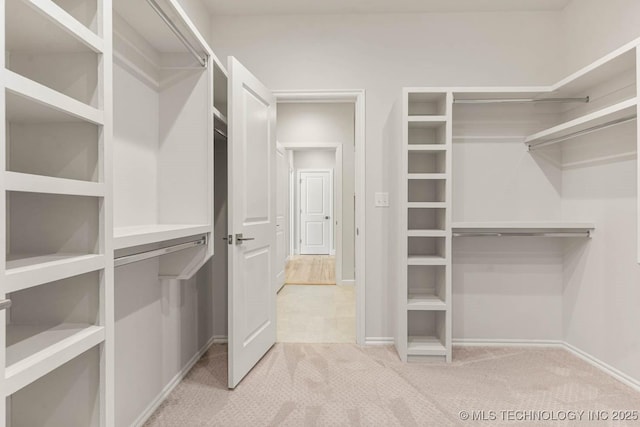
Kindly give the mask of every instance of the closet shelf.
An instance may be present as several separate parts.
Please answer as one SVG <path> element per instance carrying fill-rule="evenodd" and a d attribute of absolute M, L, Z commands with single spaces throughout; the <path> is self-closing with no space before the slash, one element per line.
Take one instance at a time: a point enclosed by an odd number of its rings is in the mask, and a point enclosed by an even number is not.
<path fill-rule="evenodd" d="M 21 122 L 65 122 L 74 121 L 69 115 L 101 126 L 104 122 L 103 112 L 90 106 L 11 71 L 5 69 L 4 72 L 6 89 L 12 94 L 7 93 L 7 118 L 12 121 Z"/>
<path fill-rule="evenodd" d="M 185 237 L 212 232 L 212 226 L 205 224 L 193 224 L 189 225 L 181 224 L 154 224 L 148 225 L 122 227 L 114 229 L 114 249 L 120 249 L 170 240 Z"/>
<path fill-rule="evenodd" d="M 636 115 L 637 111 L 637 98 L 633 98 L 616 104 L 588 114 L 542 131 L 525 138 L 525 142 L 531 149 L 551 141 L 565 137 L 569 137 L 573 134 L 614 121 L 631 117 Z"/>
<path fill-rule="evenodd" d="M 552 235 L 557 234 L 559 238 L 564 234 L 570 237 L 576 234 L 583 234 L 586 238 L 595 228 L 595 224 L 586 222 L 458 222 L 452 224 L 452 230 L 454 234 L 471 234 L 480 235 L 502 234 L 506 235 L 511 234 L 531 234 Z"/>
<path fill-rule="evenodd" d="M 17 19 L 7 19 L 6 26 L 7 49 L 28 52 L 40 52 L 44 53 L 59 52 L 70 53 L 92 51 L 98 53 L 104 52 L 104 40 L 78 21 L 66 11 L 51 0 L 12 0 L 6 2 L 7 9 L 6 16 L 21 17 Z"/>
<path fill-rule="evenodd" d="M 408 151 L 446 151 L 447 149 L 447 145 L 443 144 L 408 144 Z"/>
<path fill-rule="evenodd" d="M 98 270 L 105 268 L 105 260 L 103 255 L 93 254 L 69 254 L 59 253 L 57 254 L 10 254 L 6 262 L 5 283 L 7 293 L 14 292 L 31 287 Z"/>
<path fill-rule="evenodd" d="M 13 172 L 5 172 L 5 178 L 6 188 L 8 191 L 29 192 L 78 196 L 101 197 L 105 196 L 104 184 L 84 181 L 51 177 Z"/>
<path fill-rule="evenodd" d="M 441 256 L 437 256 L 409 255 L 408 258 L 408 265 L 447 265 L 447 259 Z"/>
<path fill-rule="evenodd" d="M 443 180 L 448 178 L 448 174 L 444 173 L 409 173 L 408 175 L 408 179 L 411 180 Z"/>
<path fill-rule="evenodd" d="M 81 354 L 104 341 L 105 337 L 104 327 L 87 324 L 74 324 L 65 323 L 57 325 L 16 325 L 8 324 L 7 329 L 7 339 L 5 381 L 5 396 L 9 396 L 25 386 L 40 378 Z"/>
<path fill-rule="evenodd" d="M 430 128 L 439 127 L 445 125 L 447 121 L 447 116 L 441 115 L 419 115 L 414 116 L 407 116 L 408 124 L 409 128 Z"/>
<path fill-rule="evenodd" d="M 226 125 L 227 123 L 228 125 L 227 117 L 223 114 L 215 107 L 213 107 L 213 111 L 214 117 L 218 119 Z"/>
<path fill-rule="evenodd" d="M 447 232 L 444 230 L 417 230 L 413 229 L 415 230 L 408 230 L 407 232 L 407 236 L 410 237 L 447 237 Z"/>
<path fill-rule="evenodd" d="M 446 202 L 408 202 L 407 206 L 408 206 L 409 209 L 433 209 L 444 208 L 448 207 Z"/>
<path fill-rule="evenodd" d="M 446 348 L 438 338 L 433 336 L 408 336 L 408 343 L 407 354 L 410 356 L 446 356 L 447 352 Z"/>
<path fill-rule="evenodd" d="M 444 311 L 447 307 L 445 302 L 438 296 L 433 294 L 423 293 L 412 293 L 410 290 L 407 306 L 407 310 L 439 311 Z"/>

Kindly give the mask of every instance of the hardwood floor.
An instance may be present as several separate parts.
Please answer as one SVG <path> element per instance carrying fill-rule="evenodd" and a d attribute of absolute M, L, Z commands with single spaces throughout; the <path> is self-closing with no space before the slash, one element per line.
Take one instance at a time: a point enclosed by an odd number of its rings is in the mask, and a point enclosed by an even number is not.
<path fill-rule="evenodd" d="M 296 255 L 291 258 L 286 267 L 285 275 L 285 284 L 290 285 L 336 285 L 335 270 L 335 256 L 323 255 Z"/>

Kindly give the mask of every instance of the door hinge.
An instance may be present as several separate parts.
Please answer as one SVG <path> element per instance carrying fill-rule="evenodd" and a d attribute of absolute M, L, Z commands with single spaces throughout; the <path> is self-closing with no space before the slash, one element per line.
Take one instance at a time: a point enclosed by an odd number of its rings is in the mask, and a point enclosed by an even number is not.
<path fill-rule="evenodd" d="M 224 239 L 227 240 L 228 245 L 232 245 L 233 243 L 233 235 L 228 235 L 228 237 Z"/>

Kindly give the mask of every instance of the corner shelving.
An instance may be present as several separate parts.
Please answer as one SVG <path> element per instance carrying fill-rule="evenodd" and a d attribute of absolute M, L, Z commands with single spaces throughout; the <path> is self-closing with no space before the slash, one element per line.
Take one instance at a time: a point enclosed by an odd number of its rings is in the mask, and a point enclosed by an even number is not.
<path fill-rule="evenodd" d="M 49 194 L 53 194 L 83 196 L 104 197 L 105 193 L 105 186 L 101 183 L 89 182 L 69 179 L 48 177 L 44 176 L 12 172 L 5 172 L 5 183 L 7 191 L 27 192 Z"/>

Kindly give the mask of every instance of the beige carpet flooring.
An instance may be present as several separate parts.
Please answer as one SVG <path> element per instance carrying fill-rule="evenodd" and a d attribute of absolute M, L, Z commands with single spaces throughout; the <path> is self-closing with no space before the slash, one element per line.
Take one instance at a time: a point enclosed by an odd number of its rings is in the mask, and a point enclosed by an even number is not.
<path fill-rule="evenodd" d="M 285 285 L 277 295 L 277 342 L 313 343 L 356 343 L 356 309 L 355 286 L 314 286 L 310 285 L 302 286 Z"/>
<path fill-rule="evenodd" d="M 348 344 L 277 344 L 233 392 L 226 389 L 226 346 L 214 345 L 149 420 L 147 426 L 426 426 L 505 425 L 536 426 L 638 426 L 639 422 L 589 422 L 565 421 L 516 423 L 502 420 L 487 422 L 460 421 L 459 411 L 556 410 L 640 410 L 640 394 L 617 381 L 562 349 L 482 348 L 454 348 L 454 362 L 450 364 L 402 364 L 391 346 L 361 347 Z"/>
<path fill-rule="evenodd" d="M 298 255 L 291 257 L 286 266 L 285 271 L 285 284 L 296 285 L 336 285 L 335 270 L 335 256 L 323 255 Z"/>

